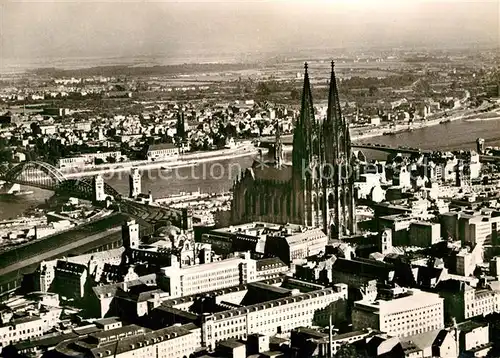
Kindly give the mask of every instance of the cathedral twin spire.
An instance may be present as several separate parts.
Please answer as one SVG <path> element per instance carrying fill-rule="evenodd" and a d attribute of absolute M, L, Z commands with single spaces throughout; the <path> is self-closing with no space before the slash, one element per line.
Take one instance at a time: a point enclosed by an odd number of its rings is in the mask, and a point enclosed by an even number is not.
<path fill-rule="evenodd" d="M 332 238 L 338 238 L 355 233 L 355 211 L 353 179 L 349 166 L 351 159 L 351 148 L 348 124 L 342 115 L 336 79 L 334 62 L 332 60 L 328 105 L 326 118 L 321 122 L 317 120 L 315 116 L 307 64 L 305 64 L 304 84 L 300 114 L 295 126 L 292 159 L 294 190 L 305 190 L 307 211 L 311 211 L 321 215 L 325 232 L 330 232 Z M 312 222 L 319 222 L 318 217 Z"/>
<path fill-rule="evenodd" d="M 321 162 L 333 165 L 339 162 L 341 155 L 350 153 L 350 143 L 348 126 L 343 116 L 342 116 L 336 79 L 334 62 L 332 61 L 327 115 L 325 120 L 321 123 L 317 121 L 315 116 L 307 62 L 305 65 L 304 81 L 300 114 L 295 127 L 293 138 L 293 147 L 292 162 L 294 167 L 301 168 L 306 167 L 316 159 Z"/>

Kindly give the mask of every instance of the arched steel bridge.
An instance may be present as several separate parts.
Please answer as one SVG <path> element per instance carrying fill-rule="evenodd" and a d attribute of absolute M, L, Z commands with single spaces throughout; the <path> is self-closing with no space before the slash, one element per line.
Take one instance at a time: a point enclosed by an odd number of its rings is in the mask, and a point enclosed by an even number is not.
<path fill-rule="evenodd" d="M 73 179 L 67 179 L 62 172 L 50 164 L 38 161 L 28 161 L 17 165 L 1 175 L 1 179 L 8 183 L 25 185 L 53 191 L 64 194 L 91 200 L 93 197 L 93 179 L 88 177 Z M 113 188 L 109 185 L 105 183 L 104 188 L 106 195 L 115 199 L 120 198 L 120 194 Z"/>
<path fill-rule="evenodd" d="M 0 178 L 10 184 L 18 183 L 18 184 L 50 190 L 64 196 L 70 196 L 93 201 L 94 199 L 94 186 L 92 177 L 84 177 L 76 179 L 69 179 L 65 177 L 63 173 L 53 166 L 45 162 L 33 161 L 18 164 L 3 174 L 0 174 Z M 117 202 L 119 210 L 130 215 L 143 224 L 154 225 L 159 222 L 169 221 L 175 225 L 181 227 L 185 225 L 183 215 L 183 210 L 144 204 L 122 198 L 120 193 L 108 184 L 104 183 L 104 189 L 105 193 L 108 198 L 113 199 Z"/>

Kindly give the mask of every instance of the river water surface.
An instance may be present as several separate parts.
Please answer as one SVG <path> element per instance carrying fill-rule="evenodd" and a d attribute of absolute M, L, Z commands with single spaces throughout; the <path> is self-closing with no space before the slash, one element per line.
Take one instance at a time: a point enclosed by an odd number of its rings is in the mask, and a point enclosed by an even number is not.
<path fill-rule="evenodd" d="M 197 191 L 213 193 L 229 190 L 239 171 L 251 165 L 253 161 L 253 157 L 242 157 L 229 160 L 223 160 L 219 162 L 203 163 L 193 167 L 177 169 L 171 172 L 166 172 L 159 169 L 150 170 L 143 173 L 142 182 L 143 192 L 151 191 L 152 195 L 157 198 L 179 193 Z M 466 149 L 475 149 L 475 142 L 478 137 L 485 138 L 487 146 L 500 146 L 500 120 L 488 120 L 480 121 L 460 120 L 457 121 L 416 130 L 412 132 L 408 132 L 371 138 L 359 142 L 366 143 L 377 143 L 392 146 L 404 146 L 443 150 Z M 0 197 L 0 219 L 12 218 L 22 214 L 29 207 L 42 203 L 53 194 L 48 191 L 30 188 L 34 193 L 29 195 L 14 197 Z M 107 182 L 124 195 L 128 195 L 128 173 L 123 172 L 105 176 Z M 369 150 L 365 152 L 369 159 L 385 159 L 386 153 Z"/>

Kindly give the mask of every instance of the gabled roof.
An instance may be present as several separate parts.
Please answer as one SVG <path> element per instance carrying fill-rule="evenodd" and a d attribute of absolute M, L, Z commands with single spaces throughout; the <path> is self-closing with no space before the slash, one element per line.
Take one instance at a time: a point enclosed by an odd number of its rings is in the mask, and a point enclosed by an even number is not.
<path fill-rule="evenodd" d="M 439 282 L 444 270 L 440 268 L 431 267 L 423 266 L 417 266 L 417 280 L 416 280 L 418 284 L 423 286 L 430 287 L 431 285 L 431 280 L 434 279 L 438 282 Z"/>

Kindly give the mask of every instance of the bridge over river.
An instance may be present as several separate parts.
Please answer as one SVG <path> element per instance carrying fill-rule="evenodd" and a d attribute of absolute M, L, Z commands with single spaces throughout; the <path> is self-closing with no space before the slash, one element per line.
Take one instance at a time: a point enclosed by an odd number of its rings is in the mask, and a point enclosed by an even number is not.
<path fill-rule="evenodd" d="M 145 235 L 150 233 L 159 225 L 165 225 L 168 220 L 177 227 L 185 227 L 190 213 L 188 209 L 176 209 L 151 205 L 146 205 L 126 198 L 122 198 L 118 191 L 106 183 L 104 188 L 107 199 L 111 201 L 117 212 L 110 216 L 80 225 L 66 231 L 31 241 L 25 244 L 0 252 L 0 297 L 20 287 L 24 276 L 33 272 L 42 260 L 48 260 L 71 254 L 80 254 L 110 249 L 121 246 L 121 225 L 130 219 L 135 219 L 141 227 L 141 232 Z M 15 166 L 0 176 L 6 185 L 17 184 L 35 187 L 78 198 L 94 201 L 93 178 L 87 177 L 76 179 L 68 179 L 58 169 L 47 163 L 35 161 L 29 161 Z"/>
<path fill-rule="evenodd" d="M 387 145 L 370 143 L 352 143 L 352 148 L 361 149 L 367 149 L 381 151 L 389 153 L 413 154 L 426 153 L 432 152 L 428 150 L 424 150 L 417 148 L 403 147 L 392 147 Z M 274 137 L 263 137 L 258 142 L 258 146 L 264 148 L 270 148 L 274 146 Z M 282 140 L 285 150 L 291 150 L 293 142 L 293 138 L 290 134 L 285 136 L 282 136 Z"/>
<path fill-rule="evenodd" d="M 398 154 L 396 153 L 407 154 L 429 154 L 434 152 L 430 150 L 426 150 L 418 148 L 414 148 L 405 146 L 392 146 L 376 143 L 352 143 L 352 148 L 357 149 L 363 149 L 380 151 L 392 154 Z M 274 148 L 274 137 L 264 137 L 259 140 L 257 145 L 262 148 L 266 148 L 269 149 Z M 500 156 L 480 155 L 480 161 L 483 163 L 500 163 Z M 292 149 L 293 139 L 291 135 L 282 136 L 282 140 L 284 147 L 284 151 L 291 151 Z"/>

